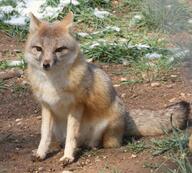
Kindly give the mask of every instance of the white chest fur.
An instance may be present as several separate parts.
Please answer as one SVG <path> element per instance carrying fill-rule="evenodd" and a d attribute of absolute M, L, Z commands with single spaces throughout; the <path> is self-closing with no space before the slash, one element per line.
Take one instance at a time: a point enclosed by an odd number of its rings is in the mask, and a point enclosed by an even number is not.
<path fill-rule="evenodd" d="M 37 71 L 31 75 L 31 80 L 30 78 L 33 88 L 34 86 L 34 91 L 37 98 L 40 102 L 45 103 L 46 103 L 57 116 L 64 116 L 69 113 L 70 109 L 69 111 L 70 106 L 74 101 L 74 97 L 72 93 L 66 92 L 65 91 L 65 87 L 67 86 L 68 82 L 65 77 L 64 75 L 57 73 L 59 74 L 52 74 L 48 75 L 46 74 L 42 71 Z"/>

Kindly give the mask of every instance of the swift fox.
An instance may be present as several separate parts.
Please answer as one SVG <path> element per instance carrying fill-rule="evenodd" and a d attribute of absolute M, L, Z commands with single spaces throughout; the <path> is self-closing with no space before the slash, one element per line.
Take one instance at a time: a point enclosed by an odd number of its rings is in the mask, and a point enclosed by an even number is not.
<path fill-rule="evenodd" d="M 80 46 L 70 33 L 70 29 L 73 23 L 73 13 L 69 12 L 62 21 L 57 21 L 53 23 L 38 20 L 32 13 L 31 16 L 29 34 L 26 44 L 25 52 L 25 56 L 28 63 L 28 76 L 34 93 L 42 108 L 41 140 L 35 155 L 39 159 L 45 159 L 47 153 L 53 136 L 58 140 L 65 143 L 64 154 L 60 159 L 64 165 L 74 162 L 76 148 L 85 145 L 91 147 L 96 147 L 100 145 L 106 148 L 118 147 L 121 146 L 123 136 L 131 135 L 140 136 L 158 135 L 163 133 L 163 128 L 170 132 L 172 124 L 178 128 L 184 128 L 189 111 L 189 104 L 185 102 L 177 103 L 162 110 L 157 111 L 143 110 L 134 110 L 126 111 L 122 102 L 115 90 L 110 79 L 106 73 L 92 64 L 86 62 L 80 50 Z M 169 121 L 172 116 L 172 123 Z"/>

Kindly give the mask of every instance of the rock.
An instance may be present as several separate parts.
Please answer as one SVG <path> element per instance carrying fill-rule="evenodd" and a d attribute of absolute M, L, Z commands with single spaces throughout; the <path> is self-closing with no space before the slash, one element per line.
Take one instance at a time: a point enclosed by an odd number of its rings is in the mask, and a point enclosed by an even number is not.
<path fill-rule="evenodd" d="M 171 78 L 177 78 L 179 76 L 177 75 L 171 75 Z"/>
<path fill-rule="evenodd" d="M 152 84 L 151 82 L 151 87 L 159 87 L 161 84 L 158 82 L 153 82 Z"/>
<path fill-rule="evenodd" d="M 133 155 L 132 153 L 131 158 L 136 158 L 138 156 L 134 154 Z"/>
<path fill-rule="evenodd" d="M 127 78 L 123 77 L 122 78 L 121 76 L 120 81 L 127 81 Z"/>
<path fill-rule="evenodd" d="M 120 95 L 122 96 L 120 97 L 124 98 L 126 95 L 126 93 L 124 93 Z"/>
<path fill-rule="evenodd" d="M 89 63 L 94 61 L 94 59 L 92 58 L 86 59 L 87 63 L 88 61 Z"/>
<path fill-rule="evenodd" d="M 22 120 L 22 118 L 18 118 L 14 121 L 18 122 Z"/>
<path fill-rule="evenodd" d="M 74 173 L 71 171 L 65 171 L 65 170 L 61 173 Z"/>
<path fill-rule="evenodd" d="M 20 70 L 16 70 L 12 69 L 12 70 L 1 71 L 0 74 L 0 79 L 4 80 L 16 77 L 21 77 L 21 73 Z"/>
<path fill-rule="evenodd" d="M 41 120 L 43 118 L 40 116 L 35 117 L 38 119 L 36 120 Z"/>
<path fill-rule="evenodd" d="M 44 168 L 43 167 L 39 167 L 38 170 L 39 171 L 44 171 Z"/>
<path fill-rule="evenodd" d="M 115 88 L 120 87 L 120 84 L 115 84 L 113 85 Z"/>
<path fill-rule="evenodd" d="M 86 159 L 85 163 L 87 164 L 91 163 L 91 160 L 90 159 Z"/>
<path fill-rule="evenodd" d="M 177 99 L 175 98 L 173 98 L 168 101 L 172 103 L 175 102 L 176 102 Z"/>
<path fill-rule="evenodd" d="M 28 81 L 24 80 L 20 83 L 25 86 L 29 84 Z"/>
<path fill-rule="evenodd" d="M 172 87 L 176 84 L 170 84 L 166 86 L 168 87 L 166 88 L 174 88 Z"/>
<path fill-rule="evenodd" d="M 184 93 L 180 93 L 181 98 L 182 97 L 186 97 L 186 94 Z"/>

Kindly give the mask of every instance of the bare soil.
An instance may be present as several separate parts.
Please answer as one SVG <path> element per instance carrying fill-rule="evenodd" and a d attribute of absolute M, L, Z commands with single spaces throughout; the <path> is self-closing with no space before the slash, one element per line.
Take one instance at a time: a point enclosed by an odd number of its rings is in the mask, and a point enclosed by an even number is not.
<path fill-rule="evenodd" d="M 31 159 L 32 150 L 37 148 L 40 137 L 40 122 L 41 124 L 40 108 L 33 96 L 27 81 L 25 72 L 20 78 L 14 78 L 4 81 L 4 85 L 5 89 L 0 89 L 0 172 L 16 173 L 61 172 L 64 170 L 70 170 L 79 173 L 113 172 L 132 173 L 136 173 L 163 172 L 163 169 L 154 169 L 150 166 L 145 166 L 164 163 L 169 165 L 169 161 L 167 161 L 167 157 L 163 155 L 155 157 L 153 157 L 150 151 L 146 150 L 135 155 L 132 151 L 127 151 L 126 145 L 123 146 L 117 149 L 101 149 L 90 151 L 86 151 L 81 154 L 77 162 L 64 168 L 63 168 L 61 163 L 59 163 L 59 158 L 63 155 L 63 150 L 56 144 L 54 144 L 47 159 L 41 162 L 33 162 Z M 126 71 L 128 67 L 122 65 L 108 64 L 104 64 L 96 63 L 109 74 L 115 86 L 118 93 L 122 98 L 128 109 L 139 108 L 146 108 L 156 110 L 177 101 L 182 100 L 190 101 L 192 98 L 192 94 L 190 88 L 185 83 L 179 69 L 174 70 L 167 76 L 167 80 L 163 82 L 160 82 L 160 86 L 152 87 L 150 83 L 126 85 L 120 84 L 122 76 L 120 72 Z M 15 49 L 23 49 L 23 43 L 19 43 L 13 39 L 0 32 L 1 41 L 0 46 L 0 60 L 7 59 L 14 59 L 14 53 Z M 5 52 L 10 52 L 12 56 L 8 56 Z M 148 137 L 143 140 L 147 141 L 152 139 Z"/>

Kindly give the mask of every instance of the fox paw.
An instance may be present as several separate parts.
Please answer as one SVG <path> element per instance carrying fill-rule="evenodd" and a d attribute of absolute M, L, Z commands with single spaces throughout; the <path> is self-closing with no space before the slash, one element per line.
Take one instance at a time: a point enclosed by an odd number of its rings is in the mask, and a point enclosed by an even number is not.
<path fill-rule="evenodd" d="M 46 158 L 46 153 L 40 152 L 36 149 L 34 150 L 32 150 L 32 154 L 31 159 L 33 162 L 42 161 Z"/>
<path fill-rule="evenodd" d="M 60 162 L 62 162 L 63 166 L 64 167 L 74 162 L 75 158 L 74 160 L 74 157 L 68 157 L 64 156 L 60 158 Z"/>

